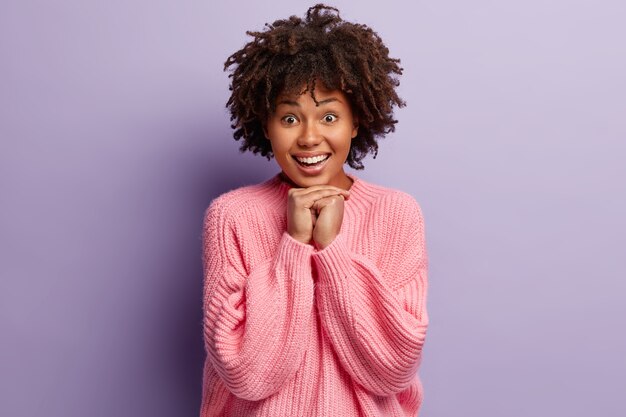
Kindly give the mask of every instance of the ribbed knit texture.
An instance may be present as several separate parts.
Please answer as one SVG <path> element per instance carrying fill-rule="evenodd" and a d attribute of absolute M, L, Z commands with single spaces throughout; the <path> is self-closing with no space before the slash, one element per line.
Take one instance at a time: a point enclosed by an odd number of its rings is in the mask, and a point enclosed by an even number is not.
<path fill-rule="evenodd" d="M 204 368 L 201 417 L 292 417 L 417 416 L 423 397 L 418 371 L 428 323 L 426 304 L 428 267 L 423 217 L 419 204 L 408 193 L 368 183 L 352 174 L 351 198 L 346 200 L 341 232 L 323 251 L 295 240 L 286 231 L 287 194 L 290 186 L 277 175 L 260 184 L 238 188 L 215 199 L 205 212 L 203 232 L 204 310 L 204 339 L 207 356 Z"/>

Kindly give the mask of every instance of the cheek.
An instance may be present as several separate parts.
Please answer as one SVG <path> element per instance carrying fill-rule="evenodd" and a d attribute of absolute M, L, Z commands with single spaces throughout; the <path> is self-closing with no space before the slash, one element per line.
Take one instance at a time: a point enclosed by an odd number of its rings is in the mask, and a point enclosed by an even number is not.
<path fill-rule="evenodd" d="M 284 137 L 278 136 L 275 133 L 273 136 L 270 130 L 270 142 L 273 153 L 275 158 L 282 159 L 286 159 L 290 149 L 289 143 Z"/>

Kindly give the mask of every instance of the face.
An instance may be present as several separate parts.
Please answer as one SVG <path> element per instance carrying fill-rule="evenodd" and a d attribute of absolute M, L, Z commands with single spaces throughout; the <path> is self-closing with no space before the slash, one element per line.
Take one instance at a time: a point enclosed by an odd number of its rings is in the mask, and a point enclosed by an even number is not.
<path fill-rule="evenodd" d="M 315 90 L 315 95 L 320 105 L 317 107 L 308 90 L 298 96 L 278 96 L 275 114 L 269 115 L 265 129 L 265 135 L 271 143 L 274 156 L 282 171 L 297 186 L 305 188 L 315 185 L 330 185 L 348 189 L 352 182 L 344 173 L 344 164 L 348 156 L 352 139 L 357 135 L 358 126 L 347 97 L 342 91 L 325 89 L 318 84 Z"/>

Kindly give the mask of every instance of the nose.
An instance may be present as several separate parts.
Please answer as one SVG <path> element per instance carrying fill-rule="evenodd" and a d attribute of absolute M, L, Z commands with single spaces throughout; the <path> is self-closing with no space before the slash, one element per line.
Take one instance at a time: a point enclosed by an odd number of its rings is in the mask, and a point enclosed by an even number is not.
<path fill-rule="evenodd" d="M 298 145 L 309 148 L 316 146 L 323 141 L 323 136 L 320 131 L 319 127 L 315 121 L 308 121 L 303 124 L 303 128 L 301 134 L 298 139 Z"/>

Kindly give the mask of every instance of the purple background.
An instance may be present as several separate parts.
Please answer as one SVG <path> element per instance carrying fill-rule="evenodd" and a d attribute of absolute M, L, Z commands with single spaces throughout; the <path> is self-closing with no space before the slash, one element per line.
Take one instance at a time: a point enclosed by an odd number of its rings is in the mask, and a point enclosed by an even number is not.
<path fill-rule="evenodd" d="M 200 406 L 202 362 L 200 229 L 203 211 L 216 195 L 240 185 L 258 182 L 278 172 L 274 161 L 238 153 L 224 106 L 228 82 L 222 66 L 226 56 L 246 43 L 245 29 L 261 29 L 265 22 L 305 12 L 311 1 L 227 2 L 143 0 L 109 1 L 3 1 L 0 5 L 0 337 L 0 416 L 107 417 L 196 416 Z M 367 158 L 361 178 L 411 192 L 421 204 L 426 221 L 430 266 L 429 312 L 431 323 L 421 372 L 426 393 L 421 415 L 427 417 L 626 416 L 625 270 L 626 88 L 626 4 L 622 1 L 454 1 L 375 2 L 335 1 L 345 18 L 372 25 L 406 69 L 400 89 L 409 106 L 397 112 L 398 130 L 382 142 L 378 159 Z"/>

